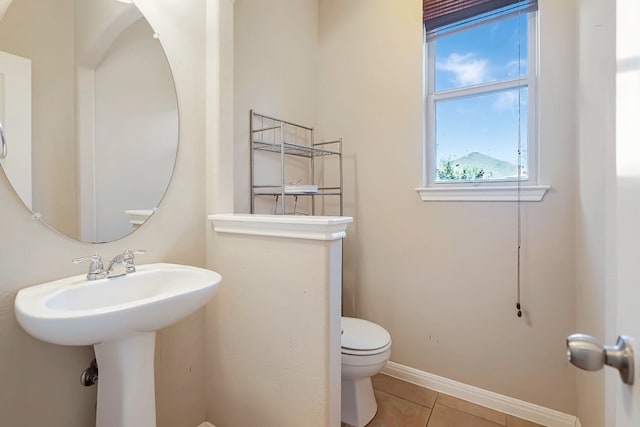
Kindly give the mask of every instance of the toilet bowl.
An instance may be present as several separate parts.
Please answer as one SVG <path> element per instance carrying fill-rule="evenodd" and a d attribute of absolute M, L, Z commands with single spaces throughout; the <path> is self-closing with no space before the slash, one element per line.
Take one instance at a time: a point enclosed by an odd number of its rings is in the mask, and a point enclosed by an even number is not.
<path fill-rule="evenodd" d="M 382 327 L 372 322 L 361 319 L 346 317 L 342 317 L 341 322 L 342 327 L 341 344 L 341 376 L 342 380 L 341 397 L 341 421 L 355 427 L 365 426 L 376 415 L 377 407 L 371 381 L 371 377 L 379 372 L 389 359 L 391 350 L 391 338 L 389 333 Z"/>

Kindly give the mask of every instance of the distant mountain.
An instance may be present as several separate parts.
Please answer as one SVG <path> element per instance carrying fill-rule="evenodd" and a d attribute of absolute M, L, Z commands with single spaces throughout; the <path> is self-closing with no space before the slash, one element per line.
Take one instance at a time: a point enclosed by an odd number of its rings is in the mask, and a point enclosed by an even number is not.
<path fill-rule="evenodd" d="M 494 158 L 478 152 L 473 152 L 452 161 L 453 165 L 457 165 L 461 168 L 466 168 L 475 167 L 483 169 L 485 173 L 483 178 L 500 178 L 504 177 L 517 176 L 518 172 L 518 168 L 516 164 Z"/>

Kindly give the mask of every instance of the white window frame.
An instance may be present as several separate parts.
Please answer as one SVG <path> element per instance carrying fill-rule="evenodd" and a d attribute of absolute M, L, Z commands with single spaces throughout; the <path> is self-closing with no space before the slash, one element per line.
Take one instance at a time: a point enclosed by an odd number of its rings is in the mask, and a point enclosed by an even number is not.
<path fill-rule="evenodd" d="M 528 55 L 527 62 L 528 76 L 521 78 L 517 78 L 452 89 L 435 93 L 435 56 L 434 49 L 430 48 L 433 42 L 424 38 L 424 112 L 425 134 L 423 176 L 424 187 L 416 189 L 424 201 L 540 201 L 550 187 L 539 183 L 540 172 L 538 130 L 538 48 L 539 44 L 537 11 L 528 12 Z M 509 89 L 517 89 L 528 86 L 527 161 L 527 176 L 520 179 L 504 179 L 461 181 L 436 181 L 437 166 L 436 162 L 435 119 L 435 101 L 458 98 Z M 513 16 L 512 13 L 495 19 L 500 20 Z M 488 24 L 487 20 L 477 25 Z M 474 27 L 465 27 L 465 31 Z"/>

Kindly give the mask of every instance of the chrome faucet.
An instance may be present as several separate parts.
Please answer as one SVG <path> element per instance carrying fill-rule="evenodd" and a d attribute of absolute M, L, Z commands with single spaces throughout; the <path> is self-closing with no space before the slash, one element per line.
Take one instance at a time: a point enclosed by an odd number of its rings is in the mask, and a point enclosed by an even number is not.
<path fill-rule="evenodd" d="M 117 255 L 107 264 L 106 273 L 106 278 L 118 277 L 127 274 L 132 273 L 136 271 L 134 263 L 134 254 L 146 254 L 146 250 L 137 250 L 133 251 L 129 250 L 126 250 L 122 253 Z"/>
<path fill-rule="evenodd" d="M 72 262 L 76 264 L 83 262 L 90 261 L 89 271 L 86 277 L 90 281 L 108 278 L 118 277 L 136 271 L 134 263 L 134 254 L 146 254 L 146 250 L 136 250 L 134 251 L 126 250 L 122 253 L 117 255 L 108 262 L 106 270 L 103 265 L 102 258 L 96 254 L 86 257 L 81 257 L 73 259 Z"/>
<path fill-rule="evenodd" d="M 87 275 L 87 280 L 91 281 L 101 279 L 106 277 L 106 273 L 103 268 L 102 260 L 100 255 L 95 254 L 90 256 L 84 257 L 75 258 L 71 261 L 75 264 L 78 264 L 84 262 L 90 261 L 89 271 Z"/>

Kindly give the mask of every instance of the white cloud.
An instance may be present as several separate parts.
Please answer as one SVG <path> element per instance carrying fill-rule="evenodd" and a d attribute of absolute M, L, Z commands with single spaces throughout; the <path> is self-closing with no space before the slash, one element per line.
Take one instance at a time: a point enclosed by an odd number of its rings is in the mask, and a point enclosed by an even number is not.
<path fill-rule="evenodd" d="M 520 70 L 527 70 L 527 59 L 514 59 L 507 63 L 505 67 L 508 77 L 514 78 L 519 76 Z"/>
<path fill-rule="evenodd" d="M 518 106 L 518 92 L 514 91 L 507 91 L 503 92 L 500 92 L 496 100 L 493 104 L 493 109 L 500 111 L 515 111 Z"/>
<path fill-rule="evenodd" d="M 444 62 L 438 62 L 436 65 L 437 69 L 452 72 L 454 75 L 453 81 L 461 85 L 472 85 L 482 83 L 488 81 L 488 60 L 483 58 L 477 58 L 476 54 L 470 53 L 463 55 L 457 53 L 453 53 L 448 56 Z"/>
<path fill-rule="evenodd" d="M 527 105 L 527 93 L 516 90 L 510 90 L 508 91 L 499 92 L 497 97 L 492 106 L 493 110 L 500 111 L 508 111 L 517 112 L 519 107 L 525 109 Z"/>

